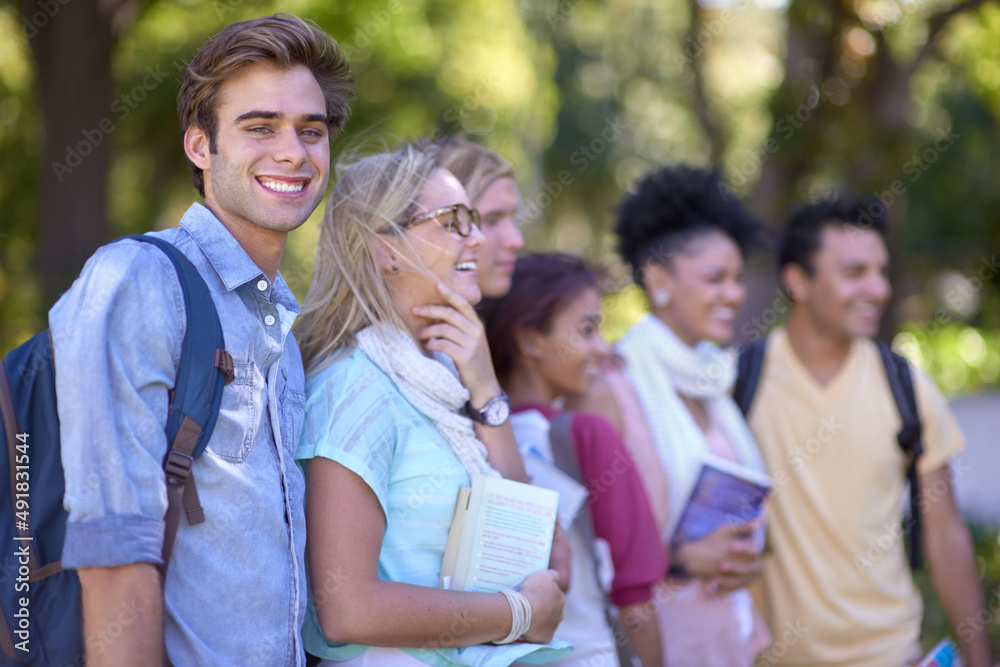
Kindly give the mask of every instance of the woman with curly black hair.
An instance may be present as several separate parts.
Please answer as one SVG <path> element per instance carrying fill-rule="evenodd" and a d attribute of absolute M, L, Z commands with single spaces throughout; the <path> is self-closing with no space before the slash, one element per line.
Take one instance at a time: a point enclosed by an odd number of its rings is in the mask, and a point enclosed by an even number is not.
<path fill-rule="evenodd" d="M 671 575 L 657 587 L 656 595 L 666 664 L 690 666 L 751 665 L 755 654 L 767 647 L 771 639 L 745 588 L 760 572 L 761 521 L 734 521 L 696 542 L 676 543 L 671 539 L 704 459 L 721 458 L 764 474 L 764 466 L 755 442 L 729 392 L 736 375 L 733 356 L 717 346 L 732 342 L 735 316 L 745 301 L 744 253 L 761 240 L 765 227 L 723 188 L 717 172 L 684 165 L 663 168 L 646 176 L 618 207 L 616 229 L 621 257 L 631 266 L 635 282 L 644 288 L 652 311 L 631 328 L 616 348 L 624 361 L 624 376 L 609 371 L 588 395 L 571 406 L 599 412 L 618 425 L 639 464 L 662 535 L 671 552 Z"/>

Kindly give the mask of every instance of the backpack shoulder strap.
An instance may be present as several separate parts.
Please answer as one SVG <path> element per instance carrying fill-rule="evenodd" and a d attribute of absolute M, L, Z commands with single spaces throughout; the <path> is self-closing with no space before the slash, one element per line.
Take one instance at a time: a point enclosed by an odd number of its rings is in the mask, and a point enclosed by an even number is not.
<path fill-rule="evenodd" d="M 878 348 L 889 386 L 903 425 L 897 435 L 897 441 L 907 458 L 907 476 L 910 488 L 910 508 L 911 516 L 910 543 L 910 567 L 915 570 L 920 569 L 922 565 L 921 552 L 921 540 L 922 524 L 919 508 L 920 487 L 916 463 L 923 452 L 922 439 L 922 427 L 917 406 L 911 369 L 906 359 L 892 350 L 890 346 L 883 341 L 875 341 Z"/>
<path fill-rule="evenodd" d="M 156 246 L 165 254 L 174 266 L 184 296 L 187 325 L 182 343 L 178 374 L 171 394 L 166 430 L 169 447 L 164 463 L 168 496 L 162 569 L 165 573 L 179 525 L 181 504 L 185 507 L 189 523 L 196 524 L 204 521 L 191 468 L 194 460 L 202 454 L 211 436 L 221 405 L 223 386 L 234 377 L 232 358 L 226 351 L 222 327 L 209 289 L 196 268 L 177 247 L 159 238 L 146 235 L 133 235 L 123 237 Z"/>
<path fill-rule="evenodd" d="M 553 419 L 550 424 L 549 438 L 554 462 L 557 468 L 568 475 L 581 485 L 586 485 L 573 445 L 571 430 L 573 413 L 568 411 L 560 414 Z"/>
<path fill-rule="evenodd" d="M 744 416 L 748 415 L 754 397 L 759 383 L 766 351 L 767 337 L 765 336 L 748 345 L 741 348 L 738 359 L 738 373 L 733 394 L 734 399 Z"/>
<path fill-rule="evenodd" d="M 903 425 L 897 437 L 900 447 L 908 454 L 922 454 L 922 425 L 919 417 L 911 369 L 906 359 L 892 350 L 888 344 L 882 341 L 876 341 L 893 397 L 899 411 Z"/>
<path fill-rule="evenodd" d="M 633 654 L 619 616 L 616 611 L 600 580 L 597 569 L 600 559 L 595 546 L 595 533 L 588 497 L 574 523 L 581 535 L 595 565 L 594 574 L 598 587 L 604 594 L 604 604 L 607 623 L 613 632 L 616 651 L 620 667 L 630 667 L 634 664 Z M 555 466 L 580 484 L 587 487 L 573 444 L 571 430 L 574 413 L 566 411 L 560 414 L 550 422 L 549 440 Z"/>

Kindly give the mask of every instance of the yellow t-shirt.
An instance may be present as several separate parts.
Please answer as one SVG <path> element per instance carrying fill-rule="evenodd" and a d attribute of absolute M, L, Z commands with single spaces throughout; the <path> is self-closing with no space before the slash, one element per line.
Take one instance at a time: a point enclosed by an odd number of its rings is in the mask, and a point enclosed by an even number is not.
<path fill-rule="evenodd" d="M 757 665 L 839 665 L 855 667 L 897 667 L 918 658 L 922 600 L 914 585 L 905 552 L 901 520 L 906 461 L 895 437 L 902 425 L 876 345 L 868 338 L 856 338 L 839 372 L 824 386 L 819 385 L 798 359 L 783 329 L 770 334 L 763 370 L 748 419 L 775 485 L 768 507 L 768 549 L 761 578 L 750 589 L 773 635 L 774 644 L 759 656 Z M 943 397 L 924 374 L 914 369 L 914 384 L 923 431 L 924 452 L 917 466 L 921 474 L 938 469 L 965 446 L 963 437 Z"/>

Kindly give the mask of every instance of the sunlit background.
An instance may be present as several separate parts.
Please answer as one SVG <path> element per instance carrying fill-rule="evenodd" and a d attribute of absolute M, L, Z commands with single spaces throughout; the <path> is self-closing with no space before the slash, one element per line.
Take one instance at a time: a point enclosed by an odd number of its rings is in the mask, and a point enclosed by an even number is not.
<path fill-rule="evenodd" d="M 1000 300 L 994 251 L 1000 244 L 1000 165 L 996 127 L 1000 106 L 1000 9 L 995 2 L 965 2 L 957 12 L 946 2 L 887 0 L 826 1 L 562 0 L 507 2 L 500 0 L 401 0 L 354 2 L 220 0 L 216 1 L 31 0 L 0 4 L 0 301 L 0 345 L 6 350 L 43 326 L 46 310 L 98 244 L 117 235 L 174 225 L 193 197 L 179 141 L 174 95 L 186 60 L 209 35 L 233 21 L 281 10 L 312 18 L 337 38 L 359 77 L 350 123 L 334 150 L 358 151 L 428 134 L 463 131 L 514 163 L 525 195 L 529 248 L 580 251 L 609 270 L 609 285 L 616 290 L 627 285 L 627 274 L 613 253 L 612 208 L 622 193 L 652 166 L 682 160 L 719 167 L 729 187 L 769 221 L 779 223 L 796 203 L 844 188 L 881 194 L 893 220 L 892 253 L 896 296 L 883 333 L 915 362 L 931 373 L 949 397 L 980 391 L 1000 382 Z M 111 84 L 88 117 L 68 102 L 47 116 L 39 98 L 41 78 L 60 79 L 59 63 L 40 66 L 37 55 L 52 52 L 85 23 L 67 14 L 86 4 L 109 29 L 48 58 L 53 60 L 104 48 Z M 319 215 L 291 237 L 282 270 L 300 298 L 306 294 Z M 636 291 L 609 295 L 606 330 L 616 338 L 645 306 Z M 93 157 L 81 156 L 66 182 L 84 172 L 89 180 L 81 195 L 52 180 L 73 149 L 99 138 Z M 773 297 L 773 270 L 765 257 L 751 261 L 760 286 L 744 315 L 765 311 Z M 70 243 L 60 230 L 75 229 L 86 218 L 92 229 L 46 263 L 45 246 Z M 77 198 L 56 220 L 41 203 Z M 45 145 L 58 129 L 63 145 Z M 99 131 L 101 119 L 109 119 L 111 132 Z"/>
<path fill-rule="evenodd" d="M 882 333 L 954 398 L 995 389 L 1000 381 L 1000 302 L 997 255 L 1000 244 L 1000 8 L 996 0 L 604 0 L 335 0 L 145 0 L 0 0 L 0 351 L 6 351 L 45 326 L 46 311 L 98 245 L 119 235 L 173 226 L 195 196 L 180 145 L 175 93 L 186 62 L 208 36 L 234 21 L 283 10 L 314 20 L 339 41 L 359 80 L 350 120 L 333 151 L 355 153 L 409 138 L 460 131 L 494 149 L 514 165 L 524 194 L 528 248 L 578 251 L 607 269 L 605 330 L 616 339 L 647 307 L 613 252 L 612 210 L 622 193 L 653 166 L 684 160 L 721 169 L 728 189 L 774 225 L 785 219 L 793 205 L 845 188 L 879 195 L 892 218 L 891 248 L 894 297 Z M 307 293 L 319 213 L 290 237 L 281 270 L 300 299 Z M 771 325 L 781 320 L 771 260 L 751 257 L 751 298 L 742 315 Z M 996 533 L 974 528 L 988 604 L 1000 573 Z M 925 623 L 930 641 L 946 631 L 940 608 L 931 604 Z"/>

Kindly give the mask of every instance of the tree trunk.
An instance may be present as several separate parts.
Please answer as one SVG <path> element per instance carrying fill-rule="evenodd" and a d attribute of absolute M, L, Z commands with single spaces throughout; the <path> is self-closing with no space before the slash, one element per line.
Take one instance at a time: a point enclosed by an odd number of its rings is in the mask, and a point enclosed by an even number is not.
<path fill-rule="evenodd" d="M 70 286 L 87 259 L 108 236 L 107 191 L 110 150 L 110 134 L 113 130 L 111 54 L 114 43 L 111 12 L 103 9 L 100 0 L 19 0 L 23 28 L 36 62 L 38 87 L 45 131 L 39 234 L 39 256 L 46 310 Z"/>

